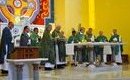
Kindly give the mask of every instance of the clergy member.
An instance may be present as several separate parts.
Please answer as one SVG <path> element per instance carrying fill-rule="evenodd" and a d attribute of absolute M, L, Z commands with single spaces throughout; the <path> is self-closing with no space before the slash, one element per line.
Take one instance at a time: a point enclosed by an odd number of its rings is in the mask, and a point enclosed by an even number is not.
<path fill-rule="evenodd" d="M 77 43 L 78 42 L 76 36 L 76 32 L 73 28 L 72 33 L 72 34 L 68 39 L 68 43 L 70 44 Z M 76 49 L 77 49 L 75 45 L 74 48 L 74 53 L 73 60 L 75 61 L 77 54 L 76 53 Z M 76 65 L 76 64 L 75 63 L 75 65 Z"/>
<path fill-rule="evenodd" d="M 38 34 L 39 31 L 38 28 L 34 28 L 33 31 L 30 36 L 31 40 L 31 46 L 39 46 L 41 38 L 40 37 Z"/>
<path fill-rule="evenodd" d="M 86 36 L 85 37 L 88 43 L 89 42 L 94 42 L 95 40 L 95 36 L 93 34 L 93 29 L 92 28 L 88 28 L 88 31 L 86 31 Z"/>
<path fill-rule="evenodd" d="M 103 50 L 104 46 L 96 46 L 96 56 L 99 57 L 101 64 L 103 61 Z M 107 38 L 103 33 L 103 31 L 99 31 L 99 34 L 96 39 L 96 42 L 107 42 L 108 41 Z"/>
<path fill-rule="evenodd" d="M 95 57 L 95 51 L 94 50 L 95 46 L 88 46 L 86 47 L 87 49 L 87 54 L 88 58 L 87 56 L 88 59 L 87 59 L 89 63 L 89 64 L 93 64 L 95 60 L 96 55 Z M 95 42 L 95 36 L 93 34 L 93 29 L 92 28 L 88 28 L 88 31 L 87 29 L 85 37 L 87 41 L 88 42 Z"/>
<path fill-rule="evenodd" d="M 68 39 L 68 43 L 77 43 L 78 42 L 76 36 L 76 31 L 74 30 L 73 29 L 72 34 Z"/>
<path fill-rule="evenodd" d="M 123 52 L 123 48 L 122 45 L 118 46 L 120 45 L 116 45 L 111 47 L 112 49 L 113 62 L 116 62 L 120 64 L 121 62 L 122 64 L 121 53 Z M 119 43 L 117 42 L 121 43 L 122 42 L 121 37 L 117 32 L 117 29 L 113 29 L 113 33 L 110 38 L 109 42 L 110 42 Z M 121 57 L 116 57 L 118 55 Z"/>
<path fill-rule="evenodd" d="M 28 33 L 29 33 L 30 29 L 29 30 L 29 26 L 25 26 L 21 35 L 20 40 L 20 46 L 27 46 L 31 45 L 31 40 Z"/>
<path fill-rule="evenodd" d="M 14 26 L 14 23 L 13 22 L 9 22 L 7 27 L 4 28 L 2 32 L 2 35 L 0 49 L 0 58 L 1 70 L 2 74 L 8 74 L 8 65 L 6 61 L 4 60 L 8 58 L 9 58 L 9 54 L 13 51 L 14 47 L 14 43 L 12 42 L 14 42 L 12 36 L 11 31 Z"/>
<path fill-rule="evenodd" d="M 84 59 L 86 59 L 85 55 L 86 57 L 86 50 L 85 46 L 76 46 L 77 50 L 76 48 L 77 52 L 77 61 L 80 63 L 85 62 L 83 61 L 87 61 Z M 77 42 L 79 43 L 86 42 L 85 35 L 84 36 L 85 28 L 83 27 L 82 26 L 79 30 L 79 31 L 76 35 Z"/>
<path fill-rule="evenodd" d="M 59 25 L 58 24 L 52 33 L 52 36 L 55 40 L 55 48 L 56 52 L 55 50 L 57 56 L 56 60 L 58 64 L 58 61 L 61 62 L 65 62 L 66 53 L 65 48 L 66 39 L 64 38 L 63 38 L 62 34 L 60 30 L 61 30 L 61 26 Z M 59 56 L 59 60 L 58 59 Z"/>
<path fill-rule="evenodd" d="M 40 57 L 43 58 L 48 58 L 48 61 L 49 62 L 45 63 L 45 67 L 48 68 L 49 68 L 53 69 L 55 65 L 55 58 L 54 45 L 54 39 L 52 37 L 51 33 L 50 33 L 52 29 L 52 25 L 48 24 L 45 28 L 45 30 L 43 34 L 43 36 L 41 40 L 41 47 L 40 51 L 41 51 L 40 53 Z M 43 62 L 40 64 L 44 64 Z"/>

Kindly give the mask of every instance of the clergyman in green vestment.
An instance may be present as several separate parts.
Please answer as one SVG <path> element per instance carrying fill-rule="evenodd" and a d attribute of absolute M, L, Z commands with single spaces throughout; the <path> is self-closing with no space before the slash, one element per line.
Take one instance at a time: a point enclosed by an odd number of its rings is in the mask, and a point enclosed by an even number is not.
<path fill-rule="evenodd" d="M 40 41 L 41 39 L 39 35 L 38 34 L 38 28 L 34 28 L 33 31 L 30 36 L 31 40 L 31 46 L 39 46 L 40 45 Z"/>
<path fill-rule="evenodd" d="M 48 58 L 48 63 L 51 63 L 53 66 L 55 63 L 55 58 L 54 45 L 54 41 L 50 32 L 52 29 L 52 25 L 48 24 L 50 25 L 47 25 L 43 34 L 43 36 L 41 40 L 41 44 L 40 53 L 41 58 Z M 42 62 L 41 64 L 43 64 Z"/>
<path fill-rule="evenodd" d="M 77 60 L 80 64 L 81 63 L 86 61 L 86 47 L 84 46 L 76 46 L 77 50 L 76 48 L 77 54 Z M 76 41 L 77 43 L 81 43 L 86 42 L 85 35 L 84 36 L 85 28 L 84 27 L 80 27 L 79 31 L 76 35 Z"/>
<path fill-rule="evenodd" d="M 99 58 L 101 63 L 102 61 L 103 63 L 103 50 L 104 46 L 96 46 L 96 56 L 101 58 Z M 103 31 L 99 31 L 99 34 L 96 39 L 96 42 L 107 42 L 108 41 L 107 38 L 103 33 Z"/>
<path fill-rule="evenodd" d="M 68 38 L 68 43 L 77 43 L 78 42 L 76 36 L 76 31 L 74 31 L 76 30 L 72 31 L 72 35 Z"/>
<path fill-rule="evenodd" d="M 87 56 L 86 54 L 87 58 L 87 60 L 90 64 L 94 64 L 93 63 L 95 60 L 96 55 L 95 54 L 95 46 L 86 46 L 87 50 Z M 88 42 L 95 42 L 95 36 L 93 34 L 93 29 L 92 28 L 88 28 L 88 31 L 87 29 L 85 37 L 87 41 Z"/>
<path fill-rule="evenodd" d="M 122 63 L 122 60 L 119 61 L 116 61 L 116 55 L 119 55 L 119 53 L 122 53 L 123 52 L 123 46 L 122 45 L 115 45 L 111 47 L 112 49 L 113 62 L 119 62 L 119 63 Z M 115 43 L 119 42 L 120 43 L 123 41 L 121 40 L 121 36 L 117 33 L 117 29 L 113 29 L 113 34 L 111 36 L 109 42 L 114 42 Z M 121 54 L 120 55 L 121 55 Z"/>
<path fill-rule="evenodd" d="M 59 26 L 58 24 L 52 33 L 52 36 L 55 40 L 55 51 L 58 58 L 59 56 L 59 61 L 57 57 L 56 61 L 57 59 L 57 63 L 58 61 L 61 62 L 65 62 L 66 58 L 65 60 L 66 56 L 66 52 L 65 47 L 66 40 L 64 36 L 63 35 L 60 30 L 61 28 L 60 24 Z"/>

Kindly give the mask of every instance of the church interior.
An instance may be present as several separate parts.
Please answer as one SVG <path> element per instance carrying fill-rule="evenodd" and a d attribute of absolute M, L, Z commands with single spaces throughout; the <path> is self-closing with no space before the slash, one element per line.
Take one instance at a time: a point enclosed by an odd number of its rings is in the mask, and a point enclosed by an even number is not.
<path fill-rule="evenodd" d="M 130 46 L 129 28 L 130 24 L 130 0 L 0 0 L 0 80 L 130 80 L 130 64 L 129 66 L 130 58 L 130 52 L 129 54 Z"/>

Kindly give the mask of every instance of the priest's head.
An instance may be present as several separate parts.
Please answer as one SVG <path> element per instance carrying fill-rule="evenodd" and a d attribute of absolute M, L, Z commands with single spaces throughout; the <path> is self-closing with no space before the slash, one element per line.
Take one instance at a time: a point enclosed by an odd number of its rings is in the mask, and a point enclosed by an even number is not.
<path fill-rule="evenodd" d="M 37 35 L 39 31 L 38 28 L 34 28 L 33 30 Z"/>
<path fill-rule="evenodd" d="M 87 29 L 86 34 L 92 34 L 93 29 L 92 28 L 88 28 L 88 31 Z"/>
<path fill-rule="evenodd" d="M 30 29 L 29 30 L 29 26 L 25 26 L 23 32 L 25 33 L 29 33 Z"/>
<path fill-rule="evenodd" d="M 14 23 L 13 22 L 9 22 L 8 25 L 9 29 L 12 29 L 14 27 Z"/>
<path fill-rule="evenodd" d="M 72 32 L 73 37 L 74 36 L 76 35 L 76 31 L 74 29 Z"/>
<path fill-rule="evenodd" d="M 117 29 L 113 29 L 113 34 L 117 34 Z"/>
<path fill-rule="evenodd" d="M 99 35 L 103 36 L 101 35 L 103 35 L 103 31 L 99 31 Z"/>

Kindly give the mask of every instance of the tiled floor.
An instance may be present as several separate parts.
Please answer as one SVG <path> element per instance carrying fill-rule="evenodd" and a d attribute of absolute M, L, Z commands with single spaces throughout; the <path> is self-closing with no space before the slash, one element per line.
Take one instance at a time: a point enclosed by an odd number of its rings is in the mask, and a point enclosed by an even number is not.
<path fill-rule="evenodd" d="M 87 67 L 86 67 L 83 65 L 79 65 L 76 67 L 67 66 L 66 68 L 62 69 L 58 69 L 50 71 L 40 70 L 40 80 L 130 80 L 130 65 L 123 65 L 122 70 L 116 70 L 100 71 L 92 72 L 88 71 Z M 2 76 L 0 76 L 0 80 L 7 80 L 6 77 Z"/>

